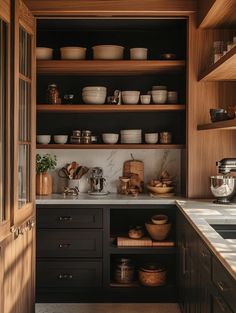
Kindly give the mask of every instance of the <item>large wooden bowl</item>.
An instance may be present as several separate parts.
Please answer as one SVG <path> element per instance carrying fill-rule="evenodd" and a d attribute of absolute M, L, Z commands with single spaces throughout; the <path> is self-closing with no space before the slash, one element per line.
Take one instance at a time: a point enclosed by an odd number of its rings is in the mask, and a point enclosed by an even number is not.
<path fill-rule="evenodd" d="M 147 222 L 149 223 L 145 223 L 145 224 L 147 231 L 152 239 L 157 241 L 161 241 L 165 240 L 168 236 L 170 232 L 171 228 L 171 223 L 161 224 L 154 224 L 151 222 Z"/>
<path fill-rule="evenodd" d="M 175 188 L 173 187 L 158 187 L 147 185 L 147 188 L 154 193 L 159 194 L 164 194 L 169 193 Z"/>

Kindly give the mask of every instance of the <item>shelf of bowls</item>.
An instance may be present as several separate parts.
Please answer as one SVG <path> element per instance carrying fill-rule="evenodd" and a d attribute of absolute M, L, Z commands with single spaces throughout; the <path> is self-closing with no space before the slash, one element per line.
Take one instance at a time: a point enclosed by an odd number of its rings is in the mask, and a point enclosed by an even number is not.
<path fill-rule="evenodd" d="M 153 86 L 152 89 L 145 94 L 140 96 L 140 91 L 136 90 L 115 91 L 113 95 L 107 98 L 107 88 L 104 86 L 85 86 L 82 91 L 82 98 L 84 103 L 87 104 L 99 105 L 103 104 L 107 101 L 108 104 L 125 104 L 134 105 L 139 103 L 144 104 L 163 104 L 167 103 L 174 104 L 178 102 L 178 91 L 167 90 L 167 86 Z M 116 45 L 99 45 L 92 47 L 94 61 L 95 60 L 120 60 L 124 59 L 124 53 L 125 47 Z M 61 60 L 82 60 L 86 59 L 86 54 L 87 48 L 81 47 L 62 47 L 60 50 Z M 148 60 L 148 48 L 130 48 L 130 60 Z M 52 60 L 54 50 L 46 47 L 36 47 L 36 56 L 37 60 Z M 58 103 L 48 103 L 51 104 L 69 104 L 73 104 L 74 99 L 74 95 L 65 94 L 62 99 L 58 96 Z M 172 59 L 176 59 L 176 55 L 171 53 L 160 54 L 160 59 L 170 60 Z"/>

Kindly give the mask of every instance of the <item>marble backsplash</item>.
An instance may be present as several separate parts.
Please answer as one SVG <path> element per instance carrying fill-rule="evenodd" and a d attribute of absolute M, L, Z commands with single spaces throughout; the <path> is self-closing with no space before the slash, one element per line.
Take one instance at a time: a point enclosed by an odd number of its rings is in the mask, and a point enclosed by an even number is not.
<path fill-rule="evenodd" d="M 64 186 L 67 186 L 67 179 L 60 178 L 58 175 L 58 170 L 66 164 L 76 160 L 81 165 L 89 167 L 89 168 L 97 166 L 102 167 L 104 171 L 104 175 L 107 180 L 107 187 L 110 192 L 117 192 L 117 188 L 119 176 L 122 176 L 123 165 L 124 161 L 131 159 L 131 152 L 135 159 L 144 161 L 145 184 L 151 179 L 157 176 L 163 170 L 167 170 L 171 176 L 175 177 L 176 183 L 176 192 L 179 193 L 181 184 L 180 180 L 181 176 L 181 150 L 167 150 L 163 149 L 137 150 L 95 150 L 91 149 L 85 150 L 46 150 L 40 149 L 36 152 L 42 154 L 49 153 L 57 156 L 57 166 L 56 170 L 51 172 L 53 179 L 53 193 L 60 193 L 64 191 Z M 89 173 L 80 179 L 80 192 L 87 192 L 89 189 L 88 179 Z"/>

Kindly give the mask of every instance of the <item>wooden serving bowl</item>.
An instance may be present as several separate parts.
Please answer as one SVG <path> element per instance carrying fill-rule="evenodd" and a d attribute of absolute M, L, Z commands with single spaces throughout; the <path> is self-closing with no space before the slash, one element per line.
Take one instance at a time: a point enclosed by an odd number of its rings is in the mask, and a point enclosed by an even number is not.
<path fill-rule="evenodd" d="M 147 188 L 154 193 L 159 194 L 164 194 L 169 193 L 174 189 L 173 185 L 172 187 L 158 187 L 147 185 Z"/>
<path fill-rule="evenodd" d="M 145 224 L 147 231 L 152 239 L 157 241 L 161 241 L 165 240 L 168 236 L 170 232 L 171 228 L 171 223 L 161 224 L 154 224 L 151 222 L 147 222 L 149 223 L 145 223 Z"/>

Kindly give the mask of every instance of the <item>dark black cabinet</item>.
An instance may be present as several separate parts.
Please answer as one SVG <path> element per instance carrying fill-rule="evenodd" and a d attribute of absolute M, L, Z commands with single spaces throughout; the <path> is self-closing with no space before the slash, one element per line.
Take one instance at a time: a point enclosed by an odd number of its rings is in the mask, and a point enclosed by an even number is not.
<path fill-rule="evenodd" d="M 235 281 L 216 257 L 211 252 L 197 232 L 182 213 L 178 210 L 177 217 L 177 228 L 178 260 L 178 267 L 177 271 L 178 275 L 178 281 L 179 301 L 183 313 L 228 313 L 236 312 L 236 283 Z"/>

